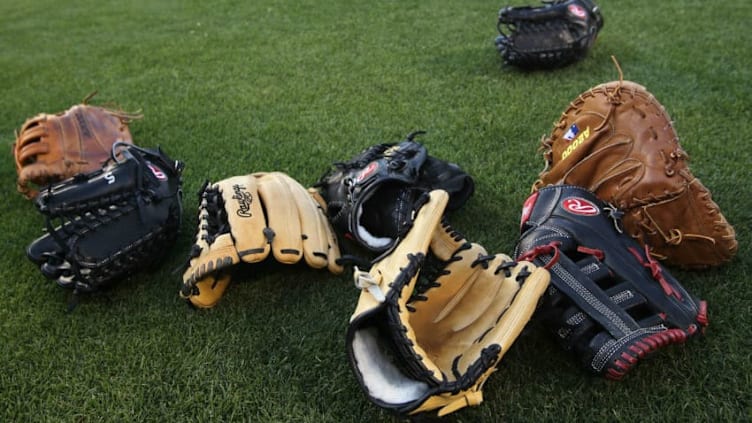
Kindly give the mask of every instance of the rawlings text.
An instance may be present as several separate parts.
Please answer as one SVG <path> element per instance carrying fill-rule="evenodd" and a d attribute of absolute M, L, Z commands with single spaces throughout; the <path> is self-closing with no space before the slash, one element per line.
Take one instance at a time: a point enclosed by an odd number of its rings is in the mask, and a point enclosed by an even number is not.
<path fill-rule="evenodd" d="M 232 199 L 238 200 L 238 206 L 237 215 L 241 217 L 252 217 L 251 208 L 251 204 L 253 200 L 252 196 L 249 192 L 245 191 L 245 187 L 238 184 L 234 184 L 233 189 L 234 195 L 233 193 Z"/>

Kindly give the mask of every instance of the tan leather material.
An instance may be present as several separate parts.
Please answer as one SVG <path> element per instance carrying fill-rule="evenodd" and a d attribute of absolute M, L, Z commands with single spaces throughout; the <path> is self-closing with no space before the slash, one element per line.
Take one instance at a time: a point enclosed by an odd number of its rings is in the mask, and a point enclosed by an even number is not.
<path fill-rule="evenodd" d="M 653 255 L 669 264 L 689 268 L 701 268 L 723 264 L 731 260 L 739 249 L 734 231 L 711 196 L 711 192 L 690 172 L 688 155 L 680 145 L 678 136 L 666 110 L 645 87 L 634 82 L 621 80 L 598 85 L 580 94 L 562 114 L 549 136 L 542 139 L 541 144 L 546 165 L 533 187 L 533 191 L 546 185 L 569 184 L 586 188 L 626 213 L 623 220 L 625 231 L 642 244 L 650 247 Z"/>
<path fill-rule="evenodd" d="M 80 173 L 88 173 L 99 169 L 111 157 L 113 144 L 117 141 L 133 144 L 132 137 L 128 126 L 131 121 L 142 116 L 106 108 L 88 105 L 84 103 L 73 106 L 66 111 L 55 114 L 40 114 L 26 120 L 17 134 L 13 149 L 18 177 L 17 184 L 18 191 L 28 198 L 33 198 L 39 188 L 68 178 Z"/>
<path fill-rule="evenodd" d="M 336 237 L 320 205 L 307 189 L 289 176 L 281 172 L 258 172 L 251 174 L 231 177 L 210 185 L 203 191 L 199 208 L 199 222 L 193 249 L 194 253 L 184 274 L 181 295 L 195 305 L 204 308 L 213 307 L 222 297 L 230 281 L 229 271 L 238 263 L 256 263 L 266 260 L 270 255 L 278 262 L 288 264 L 303 262 L 313 269 L 326 269 L 335 274 L 343 272 L 343 266 L 336 261 L 341 257 Z"/>
<path fill-rule="evenodd" d="M 482 387 L 487 378 L 496 371 L 496 366 L 518 337 L 531 318 L 550 281 L 550 275 L 547 270 L 526 261 L 516 262 L 504 254 L 489 254 L 482 246 L 470 242 L 442 219 L 448 198 L 447 192 L 437 190 L 430 192 L 430 198 L 418 211 L 411 229 L 389 254 L 376 262 L 368 272 L 357 270 L 354 275 L 356 284 L 362 291 L 348 330 L 348 347 L 352 364 L 367 395 L 380 406 L 408 415 L 432 411 L 441 417 L 467 406 L 479 405 L 482 401 Z"/>

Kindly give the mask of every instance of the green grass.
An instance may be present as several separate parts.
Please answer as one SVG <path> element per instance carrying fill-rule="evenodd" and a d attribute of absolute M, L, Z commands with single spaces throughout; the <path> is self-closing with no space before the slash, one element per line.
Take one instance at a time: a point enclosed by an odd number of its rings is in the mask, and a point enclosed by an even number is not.
<path fill-rule="evenodd" d="M 752 410 L 752 289 L 750 164 L 752 101 L 749 21 L 752 17 L 752 3 L 744 0 L 711 3 L 698 1 L 600 0 L 606 24 L 591 54 L 584 61 L 554 72 L 524 73 L 502 67 L 493 46 L 496 15 L 502 4 L 484 1 L 367 2 L 363 1 L 137 1 L 20 2 L 1 0 L 0 5 L 0 93 L 0 144 L 1 212 L 0 265 L 0 421 L 296 421 L 321 422 L 394 420 L 366 400 L 346 363 L 344 333 L 358 295 L 347 275 L 337 277 L 293 267 L 247 274 L 236 280 L 218 307 L 208 311 L 193 311 L 177 297 L 180 275 L 172 271 L 185 261 L 195 228 L 196 192 L 202 182 L 263 170 L 284 170 L 306 185 L 314 182 L 332 161 L 345 159 L 370 144 L 397 141 L 415 128 L 429 131 L 423 140 L 432 154 L 459 163 L 477 179 L 477 194 L 452 219 L 459 230 L 491 251 L 510 253 L 516 240 L 520 206 L 543 163 L 537 145 L 572 98 L 588 87 L 618 78 L 609 56 L 617 56 L 626 78 L 647 86 L 671 113 L 695 174 L 707 185 L 739 236 L 739 256 L 727 266 L 704 272 L 675 272 L 690 291 L 709 301 L 711 323 L 706 337 L 662 351 L 639 366 L 623 383 L 612 383 L 588 375 L 539 327 L 532 323 L 485 386 L 484 404 L 452 414 L 445 421 L 750 421 Z M 160 145 L 172 156 L 185 161 L 185 220 L 180 239 L 158 271 L 134 275 L 105 294 L 86 297 L 72 314 L 66 314 L 67 292 L 46 279 L 25 257 L 25 246 L 42 232 L 42 217 L 15 190 L 15 171 L 10 151 L 15 131 L 30 115 L 63 110 L 98 89 L 96 100 L 143 112 L 146 117 L 131 126 L 136 143 L 149 147 Z"/>

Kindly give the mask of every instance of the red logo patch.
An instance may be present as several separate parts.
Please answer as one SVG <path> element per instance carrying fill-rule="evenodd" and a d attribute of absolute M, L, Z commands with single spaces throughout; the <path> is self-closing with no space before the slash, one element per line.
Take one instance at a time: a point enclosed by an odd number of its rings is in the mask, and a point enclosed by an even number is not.
<path fill-rule="evenodd" d="M 575 4 L 572 4 L 568 6 L 568 11 L 579 18 L 584 19 L 586 16 L 586 12 L 584 8 L 580 6 Z"/>
<path fill-rule="evenodd" d="M 151 163 L 147 161 L 147 165 L 157 179 L 162 180 L 166 180 L 167 178 L 166 174 L 159 168 Z"/>
<path fill-rule="evenodd" d="M 536 192 L 529 196 L 523 205 L 521 218 L 520 225 L 521 228 L 527 221 L 529 219 L 538 196 L 538 192 Z"/>
<path fill-rule="evenodd" d="M 596 205 L 589 201 L 582 198 L 572 197 L 563 200 L 561 204 L 564 209 L 569 212 L 576 215 L 589 216 L 594 216 L 599 214 L 600 210 Z"/>
<path fill-rule="evenodd" d="M 357 182 L 359 182 L 365 179 L 370 175 L 378 168 L 378 164 L 375 162 L 371 162 L 371 163 L 367 165 L 367 167 L 362 170 L 356 178 Z"/>

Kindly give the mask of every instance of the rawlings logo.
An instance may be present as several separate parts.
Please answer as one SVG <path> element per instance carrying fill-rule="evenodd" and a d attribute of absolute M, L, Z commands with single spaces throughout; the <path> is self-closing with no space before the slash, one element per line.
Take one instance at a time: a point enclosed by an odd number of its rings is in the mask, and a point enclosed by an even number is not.
<path fill-rule="evenodd" d="M 253 200 L 253 196 L 249 192 L 245 191 L 247 189 L 243 186 L 238 184 L 233 184 L 233 193 L 232 199 L 238 200 L 238 209 L 236 212 L 237 215 L 241 217 L 245 217 L 249 218 L 252 217 L 251 209 L 251 205 Z"/>
<path fill-rule="evenodd" d="M 566 149 L 562 152 L 561 159 L 563 160 L 567 157 L 576 149 L 588 139 L 590 134 L 590 128 L 588 127 L 582 131 Z"/>
<path fill-rule="evenodd" d="M 589 201 L 582 198 L 572 197 L 563 200 L 561 204 L 562 208 L 568 212 L 576 215 L 587 216 L 594 216 L 599 214 L 600 210 L 596 205 Z"/>
<path fill-rule="evenodd" d="M 356 179 L 357 182 L 361 182 L 369 176 L 378 168 L 378 164 L 375 162 L 371 162 L 359 173 Z"/>
<path fill-rule="evenodd" d="M 167 178 L 166 174 L 159 168 L 151 163 L 147 161 L 147 166 L 151 171 L 156 178 L 160 180 L 166 180 Z"/>
<path fill-rule="evenodd" d="M 537 199 L 538 194 L 537 192 L 528 197 L 528 198 L 523 205 L 522 213 L 521 217 L 520 226 L 521 228 L 529 219 Z"/>
<path fill-rule="evenodd" d="M 568 11 L 579 18 L 584 19 L 586 16 L 586 12 L 584 8 L 579 5 L 576 4 L 572 4 L 568 6 Z"/>

